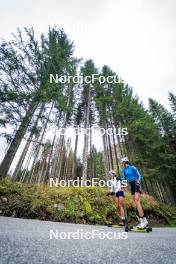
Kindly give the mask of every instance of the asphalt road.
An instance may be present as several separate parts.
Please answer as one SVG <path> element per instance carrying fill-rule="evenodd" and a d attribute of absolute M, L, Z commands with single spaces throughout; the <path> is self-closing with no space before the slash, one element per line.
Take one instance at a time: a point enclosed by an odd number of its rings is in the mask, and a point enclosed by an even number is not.
<path fill-rule="evenodd" d="M 35 264 L 45 263 L 47 264 L 84 263 L 98 263 L 115 264 L 119 263 L 123 264 L 134 263 L 150 263 L 155 264 L 157 263 L 172 264 L 176 263 L 176 228 L 154 228 L 152 233 L 123 233 L 123 229 L 89 225 L 80 225 L 33 220 L 20 219 L 14 218 L 0 217 L 0 263 L 3 264 Z M 126 234 L 129 236 L 125 239 Z M 88 237 L 84 237 L 86 233 Z M 112 235 L 115 236 L 112 240 Z"/>

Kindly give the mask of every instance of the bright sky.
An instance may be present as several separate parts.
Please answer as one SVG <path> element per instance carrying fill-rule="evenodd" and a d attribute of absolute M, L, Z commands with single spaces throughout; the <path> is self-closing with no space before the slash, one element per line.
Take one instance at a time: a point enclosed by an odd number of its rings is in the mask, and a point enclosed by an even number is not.
<path fill-rule="evenodd" d="M 0 22 L 0 37 L 7 39 L 13 31 L 14 33 L 17 27 L 29 27 L 33 26 L 37 34 L 46 33 L 49 25 L 56 25 L 64 28 L 70 39 L 74 40 L 75 46 L 75 55 L 87 59 L 92 58 L 97 67 L 107 64 L 128 83 L 134 88 L 134 92 L 138 94 L 146 107 L 148 106 L 148 97 L 155 99 L 169 109 L 168 95 L 168 91 L 176 92 L 176 73 L 175 75 L 176 64 L 176 0 L 170 0 L 83 0 L 63 0 L 0 0 L 1 11 Z"/>

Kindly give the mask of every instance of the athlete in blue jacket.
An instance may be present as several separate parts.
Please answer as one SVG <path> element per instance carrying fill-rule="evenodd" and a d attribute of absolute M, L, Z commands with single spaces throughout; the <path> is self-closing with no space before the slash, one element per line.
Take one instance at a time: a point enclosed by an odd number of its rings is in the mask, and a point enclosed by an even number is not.
<path fill-rule="evenodd" d="M 140 228 L 144 228 L 149 224 L 145 216 L 144 218 L 144 213 L 140 200 L 140 196 L 141 190 L 140 192 L 141 186 L 142 177 L 140 174 L 138 170 L 135 166 L 131 165 L 127 157 L 125 157 L 121 160 L 123 164 L 123 174 L 121 180 L 128 180 L 129 183 L 131 188 L 131 193 L 133 197 L 134 202 L 135 202 L 138 214 L 140 224 L 136 227 Z"/>

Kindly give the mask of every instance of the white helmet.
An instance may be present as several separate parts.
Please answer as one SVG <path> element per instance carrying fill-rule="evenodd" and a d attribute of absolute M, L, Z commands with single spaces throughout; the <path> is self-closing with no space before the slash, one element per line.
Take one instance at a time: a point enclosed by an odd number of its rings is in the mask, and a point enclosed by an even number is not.
<path fill-rule="evenodd" d="M 121 160 L 121 162 L 129 162 L 129 161 L 128 157 L 123 157 Z"/>
<path fill-rule="evenodd" d="M 112 171 L 109 171 L 109 176 L 114 176 L 115 174 L 114 170 L 110 170 Z"/>

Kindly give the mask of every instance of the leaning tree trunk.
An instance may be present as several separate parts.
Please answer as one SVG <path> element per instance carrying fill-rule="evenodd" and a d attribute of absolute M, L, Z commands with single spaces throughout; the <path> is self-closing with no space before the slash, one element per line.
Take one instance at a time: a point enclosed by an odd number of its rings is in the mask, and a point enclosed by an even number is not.
<path fill-rule="evenodd" d="M 44 125 L 41 137 L 39 143 L 38 141 L 38 145 L 35 151 L 35 153 L 33 163 L 31 169 L 30 175 L 29 178 L 29 182 L 33 182 L 32 181 L 36 182 L 38 178 L 39 175 L 38 174 L 40 173 L 38 170 L 37 176 L 36 174 L 35 178 L 33 181 L 34 176 L 36 163 L 37 163 L 40 151 L 40 148 L 43 143 L 43 139 L 45 135 L 46 130 L 48 125 L 48 121 L 49 123 L 51 113 L 54 106 L 54 103 L 52 103 L 50 110 L 48 114 L 48 116 Z"/>
<path fill-rule="evenodd" d="M 43 177 L 46 184 L 48 182 L 50 175 L 51 177 L 51 173 L 52 165 L 51 167 L 52 162 L 52 158 L 54 151 L 54 147 L 56 143 L 56 137 L 57 129 L 59 128 L 60 118 L 58 118 L 57 124 L 54 135 L 51 146 L 51 150 L 50 151 L 48 160 L 46 168 L 44 172 L 42 173 L 44 174 Z M 61 113 L 60 114 L 61 116 Z"/>
<path fill-rule="evenodd" d="M 7 175 L 14 158 L 16 153 L 25 134 L 31 120 L 36 109 L 38 104 L 37 103 L 33 101 L 30 105 L 29 108 L 26 113 L 25 117 L 24 117 L 20 126 L 14 138 L 11 143 L 9 148 L 1 164 L 0 169 L 0 177 L 6 177 Z"/>
<path fill-rule="evenodd" d="M 35 132 L 31 131 L 24 148 L 19 160 L 17 164 L 14 172 L 12 178 L 15 181 L 18 177 L 18 175 L 21 170 L 23 163 L 26 157 L 26 155 L 29 149 L 29 147 L 31 143 L 32 139 L 34 135 L 34 133 Z M 40 108 L 40 110 L 37 116 L 37 118 L 34 124 L 33 128 L 36 128 L 39 120 L 43 111 L 44 107 L 44 104 L 42 104 Z"/>
<path fill-rule="evenodd" d="M 117 172 L 118 176 L 120 176 L 119 165 L 118 158 L 117 149 L 117 145 L 115 141 L 114 131 L 112 135 L 113 142 L 113 146 L 115 159 L 116 164 L 117 168 Z M 111 127 L 113 127 L 112 118 L 110 123 L 111 125 Z"/>

